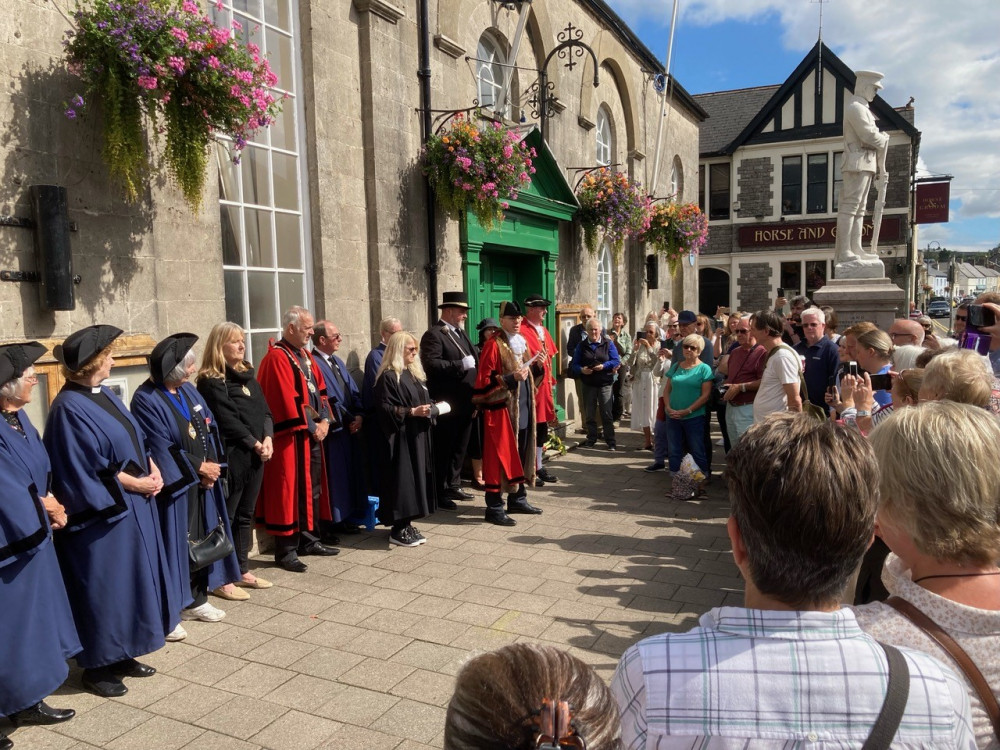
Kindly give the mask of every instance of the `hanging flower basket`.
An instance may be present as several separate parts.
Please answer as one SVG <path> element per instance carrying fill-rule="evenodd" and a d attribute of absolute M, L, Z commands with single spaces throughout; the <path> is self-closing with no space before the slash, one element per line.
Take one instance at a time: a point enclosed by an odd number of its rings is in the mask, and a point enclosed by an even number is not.
<path fill-rule="evenodd" d="M 654 205 L 649 226 L 641 240 L 652 245 L 658 254 L 662 255 L 667 261 L 671 274 L 676 273 L 679 262 L 691 253 L 698 254 L 708 239 L 708 223 L 706 217 L 696 204 L 668 202 Z"/>
<path fill-rule="evenodd" d="M 272 124 L 282 105 L 271 89 L 279 82 L 255 44 L 243 44 L 240 24 L 234 21 L 232 30 L 217 28 L 192 0 L 90 0 L 74 14 L 76 28 L 68 32 L 65 46 L 68 69 L 81 78 L 85 92 L 74 97 L 64 114 L 73 120 L 88 100 L 100 102 L 104 117 L 103 156 L 112 178 L 122 187 L 126 201 L 136 202 L 149 176 L 163 169 L 173 177 L 193 211 L 200 206 L 207 164 L 209 143 L 217 133 L 232 138 L 236 157 L 258 130 Z M 162 164 L 153 162 L 148 154 L 146 119 L 154 142 L 164 135 Z"/>
<path fill-rule="evenodd" d="M 606 167 L 602 167 L 585 175 L 577 191 L 580 210 L 577 215 L 584 229 L 584 243 L 590 253 L 595 255 L 600 239 L 606 239 L 611 245 L 615 261 L 620 260 L 625 240 L 640 236 L 649 226 L 651 200 L 641 189 L 639 183 L 630 181 L 626 175 Z"/>
<path fill-rule="evenodd" d="M 537 151 L 523 142 L 517 132 L 508 129 L 498 122 L 485 122 L 481 127 L 459 114 L 445 132 L 432 136 L 426 144 L 423 155 L 424 168 L 437 202 L 445 212 L 456 219 L 463 212 L 471 212 L 485 229 L 490 230 L 503 221 L 509 200 L 516 199 L 520 191 L 530 186 L 535 169 L 533 162 Z"/>

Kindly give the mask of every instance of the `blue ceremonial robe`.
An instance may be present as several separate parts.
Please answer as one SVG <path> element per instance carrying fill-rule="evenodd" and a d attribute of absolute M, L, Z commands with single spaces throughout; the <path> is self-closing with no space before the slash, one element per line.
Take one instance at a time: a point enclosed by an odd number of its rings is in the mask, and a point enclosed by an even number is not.
<path fill-rule="evenodd" d="M 48 696 L 63 683 L 69 673 L 66 660 L 80 651 L 81 647 L 52 539 L 50 523 L 41 501 L 48 491 L 50 468 L 48 456 L 37 432 L 24 412 L 17 413 L 26 436 L 21 435 L 4 422 L 0 422 L 0 603 L 0 641 L 3 645 L 3 655 L 0 659 L 0 716 L 6 716 L 34 705 Z"/>
<path fill-rule="evenodd" d="M 330 355 L 331 363 L 327 361 L 326 355 L 314 350 L 314 356 L 323 374 L 329 402 L 335 417 L 335 423 L 323 444 L 327 461 L 327 479 L 330 493 L 333 522 L 337 523 L 364 516 L 367 508 L 367 502 L 362 468 L 359 464 L 360 452 L 358 445 L 359 435 L 351 434 L 348 427 L 355 417 L 364 414 L 360 390 L 348 371 L 345 363 L 335 355 Z M 332 366 L 339 368 L 340 380 L 333 371 Z"/>
<path fill-rule="evenodd" d="M 148 447 L 163 477 L 164 488 L 156 497 L 171 583 L 184 608 L 193 604 L 188 551 L 188 505 L 200 482 L 197 469 L 201 464 L 184 449 L 185 437 L 181 435 L 172 407 L 151 381 L 147 380 L 134 393 L 131 404 L 132 414 L 146 434 Z M 206 533 L 222 522 L 228 537 L 232 539 L 223 487 L 225 482 L 219 481 L 210 489 L 205 491 L 203 523 Z M 225 467 L 225 455 L 214 418 L 202 396 L 191 383 L 183 383 L 179 389 L 191 409 L 198 405 L 207 425 L 218 462 Z M 212 590 L 221 586 L 242 579 L 235 553 L 208 567 L 208 589 Z"/>
<path fill-rule="evenodd" d="M 377 373 L 381 365 L 386 345 L 380 342 L 367 356 L 365 363 L 364 376 L 361 391 L 365 420 L 362 431 L 366 455 L 366 463 L 368 478 L 368 494 L 377 497 L 381 496 L 381 473 L 386 470 L 384 459 L 381 453 L 384 449 L 382 431 L 378 424 L 376 404 L 374 393 Z"/>
<path fill-rule="evenodd" d="M 135 432 L 140 452 L 122 424 L 87 395 L 67 385 L 56 397 L 50 409 L 43 440 L 53 466 L 53 493 L 67 509 L 69 525 L 56 536 L 56 549 L 83 649 L 75 660 L 84 669 L 100 667 L 128 658 L 141 656 L 161 648 L 175 621 L 180 602 L 172 601 L 169 577 L 155 505 L 151 498 L 124 490 L 116 475 L 123 470 L 142 476 L 149 472 L 143 432 L 114 394 L 106 386 L 101 389 Z"/>

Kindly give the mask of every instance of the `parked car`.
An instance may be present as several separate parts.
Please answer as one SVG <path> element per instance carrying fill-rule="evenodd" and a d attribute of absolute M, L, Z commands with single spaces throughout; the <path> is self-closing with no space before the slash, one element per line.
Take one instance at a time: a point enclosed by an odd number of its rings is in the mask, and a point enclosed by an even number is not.
<path fill-rule="evenodd" d="M 948 302 L 944 300 L 936 300 L 929 303 L 927 313 L 929 317 L 949 317 L 951 312 L 951 308 Z"/>

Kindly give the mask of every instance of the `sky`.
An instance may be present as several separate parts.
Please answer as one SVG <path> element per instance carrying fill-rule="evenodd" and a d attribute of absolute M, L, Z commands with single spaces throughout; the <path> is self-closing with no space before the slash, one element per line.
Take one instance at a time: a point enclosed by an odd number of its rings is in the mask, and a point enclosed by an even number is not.
<path fill-rule="evenodd" d="M 903 106 L 914 96 L 916 126 L 922 133 L 917 174 L 953 174 L 949 223 L 920 225 L 918 243 L 921 248 L 941 246 L 960 251 L 987 251 L 1000 243 L 1000 0 L 823 0 L 765 0 L 680 0 L 671 66 L 674 77 L 692 94 L 783 83 L 814 45 L 818 36 L 822 6 L 822 40 L 849 68 L 884 72 L 882 98 L 895 107 Z M 607 0 L 656 56 L 664 63 L 668 46 L 672 0 Z"/>

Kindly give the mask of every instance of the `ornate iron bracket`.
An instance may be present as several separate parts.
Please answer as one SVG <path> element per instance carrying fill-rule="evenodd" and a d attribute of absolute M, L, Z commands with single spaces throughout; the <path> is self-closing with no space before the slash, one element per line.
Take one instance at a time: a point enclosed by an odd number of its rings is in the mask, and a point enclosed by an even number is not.
<path fill-rule="evenodd" d="M 459 109 L 432 109 L 426 110 L 435 115 L 432 120 L 431 124 L 435 134 L 440 134 L 449 121 L 460 114 L 465 114 L 475 112 L 482 108 L 477 99 L 473 99 L 473 106 Z M 423 112 L 423 108 L 417 108 L 416 112 Z"/>
<path fill-rule="evenodd" d="M 584 53 L 589 53 L 594 66 L 593 84 L 595 88 L 599 85 L 599 69 L 597 57 L 592 48 L 582 41 L 583 31 L 569 22 L 564 30 L 557 33 L 558 44 L 547 56 L 540 71 L 537 84 L 532 84 L 532 89 L 537 88 L 535 97 L 538 101 L 537 116 L 542 137 L 547 138 L 547 121 L 550 114 L 549 110 L 556 99 L 553 90 L 554 86 L 548 81 L 547 67 L 555 55 L 563 62 L 563 66 L 572 71 L 578 63 L 577 58 L 583 57 Z M 530 106 L 536 107 L 535 100 L 529 102 Z"/>
<path fill-rule="evenodd" d="M 614 168 L 620 166 L 620 163 L 612 163 L 614 164 L 600 165 L 596 165 L 584 167 L 566 167 L 568 171 L 580 172 L 574 184 L 574 193 L 575 193 L 583 179 L 586 175 L 593 171 L 604 168 Z"/>

